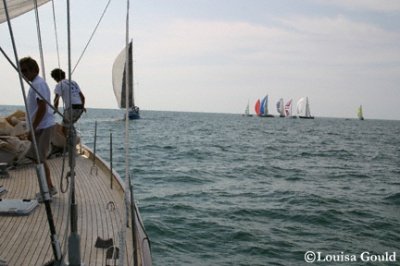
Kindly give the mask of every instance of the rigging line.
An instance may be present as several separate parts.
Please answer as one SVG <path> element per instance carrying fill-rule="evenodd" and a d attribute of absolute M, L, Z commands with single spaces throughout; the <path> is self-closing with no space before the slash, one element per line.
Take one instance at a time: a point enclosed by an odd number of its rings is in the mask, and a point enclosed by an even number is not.
<path fill-rule="evenodd" d="M 58 114 L 63 118 L 64 118 L 63 114 L 61 112 L 54 108 L 54 106 L 49 102 L 43 96 L 32 84 L 32 83 L 23 76 L 22 75 L 22 79 L 35 91 L 35 93 L 41 97 L 43 101 L 45 101 L 48 106 L 56 113 Z M 0 47 L 0 51 L 17 73 L 19 73 L 19 68 L 13 63 L 9 57 L 2 48 L 3 47 Z"/>
<path fill-rule="evenodd" d="M 65 227 L 64 234 L 62 242 L 62 253 L 63 255 L 64 256 L 69 252 L 68 245 L 68 233 L 70 225 L 71 224 L 67 222 Z M 71 209 L 69 208 L 68 207 L 71 203 L 71 191 L 69 191 L 68 198 L 67 209 L 66 221 L 69 221 L 71 216 Z M 63 264 L 61 265 L 65 265 L 67 264 Z M 63 259 L 65 258 L 63 257 Z M 60 230 L 61 232 L 61 229 Z"/>
<path fill-rule="evenodd" d="M 125 92 L 125 104 L 126 102 L 125 111 L 125 137 L 124 141 L 125 147 L 125 169 L 124 192 L 124 204 L 125 210 L 124 215 L 124 224 L 122 224 L 121 233 L 120 244 L 120 264 L 124 266 L 126 236 L 128 221 L 129 213 L 128 206 L 128 201 L 129 197 L 128 192 L 129 189 L 128 184 L 128 178 L 130 178 L 129 171 L 129 119 L 128 115 L 129 109 L 129 93 Z M 129 81 L 129 64 L 128 60 L 129 52 L 129 13 L 130 1 L 128 0 L 126 2 L 126 29 L 125 36 L 125 84 L 127 85 Z M 136 241 L 134 237 L 132 239 L 133 245 L 135 245 Z M 134 232 L 135 228 L 130 229 Z"/>
<path fill-rule="evenodd" d="M 150 239 L 145 229 L 143 222 L 140 217 L 138 208 L 134 203 L 133 205 L 134 200 L 133 196 L 131 198 L 131 210 L 134 209 L 133 213 L 137 220 L 136 227 L 140 227 L 142 230 L 145 236 L 142 240 L 142 246 L 146 240 L 148 244 L 150 249 L 150 256 L 152 252 L 152 248 Z M 142 132 L 137 132 L 141 130 L 138 126 L 136 129 L 136 143 L 141 143 L 141 139 L 140 138 L 142 134 L 139 134 Z M 132 153 L 135 155 L 139 155 L 140 153 L 139 149 L 139 145 L 134 145 L 133 148 L 134 152 Z M 131 195 L 133 195 L 134 195 L 134 185 L 132 181 L 130 184 L 130 191 Z M 132 228 L 134 226 L 133 222 L 132 224 Z M 133 173 L 132 175 L 132 180 L 133 178 Z"/>
<path fill-rule="evenodd" d="M 76 135 L 76 131 L 74 125 L 72 121 L 72 110 L 71 106 L 72 102 L 70 102 L 69 107 L 69 119 L 68 136 L 67 140 L 68 146 L 69 163 L 70 171 L 70 212 L 71 212 L 70 219 L 70 235 L 68 239 L 68 259 L 71 266 L 78 266 L 82 265 L 81 256 L 80 238 L 78 230 L 78 205 L 76 200 L 75 187 L 75 180 L 76 152 L 75 145 Z M 72 84 L 71 79 L 71 19 L 70 0 L 67 0 L 67 30 L 68 64 L 68 78 L 70 87 L 69 92 L 70 99 L 72 99 L 71 94 L 71 88 Z"/>
<path fill-rule="evenodd" d="M 60 68 L 61 63 L 60 62 L 59 43 L 58 38 L 58 32 L 57 28 L 56 17 L 54 1 L 52 0 L 51 3 L 52 1 L 53 18 L 53 22 L 55 34 L 56 47 L 57 53 L 58 64 L 58 68 Z"/>
<path fill-rule="evenodd" d="M 79 64 L 85 53 L 88 47 L 96 32 L 107 10 L 111 2 L 111 0 L 109 0 L 100 18 L 91 35 L 88 41 L 79 58 L 72 71 L 73 74 L 75 70 Z"/>
<path fill-rule="evenodd" d="M 46 74 L 44 60 L 43 48 L 42 41 L 40 26 L 40 25 L 37 0 L 34 0 L 34 6 L 35 12 L 36 24 L 38 39 L 39 49 L 41 62 L 42 74 L 44 80 L 46 81 Z"/>
<path fill-rule="evenodd" d="M 19 76 L 20 86 L 22 91 L 24 103 L 25 105 L 28 123 L 30 129 L 33 129 L 31 116 L 29 111 L 27 107 L 27 98 L 23 81 L 23 77 L 22 72 L 20 67 L 16 68 L 10 58 L 6 55 L 2 48 L 0 47 L 1 50 L 3 54 L 7 59 L 15 68 L 18 72 Z M 4 8 L 7 19 L 8 26 L 11 40 L 13 48 L 15 60 L 19 66 L 18 59 L 18 55 L 11 23 L 8 12 L 7 3 L 6 5 L 6 0 L 3 0 Z M 39 156 L 36 139 L 35 134 L 32 134 L 32 140 L 34 147 L 35 156 L 39 162 Z M 40 95 L 40 97 L 44 98 Z"/>
<path fill-rule="evenodd" d="M 130 166 L 129 155 L 129 131 L 128 104 L 126 104 L 125 130 L 125 138 L 126 152 L 125 157 L 126 163 L 125 190 L 126 217 L 126 221 L 128 224 L 129 210 L 129 206 L 131 210 L 131 229 L 134 258 L 134 266 L 138 266 L 138 249 L 137 245 L 136 224 L 135 219 L 133 215 L 132 210 L 135 204 L 134 199 L 133 191 L 133 187 L 130 174 L 129 173 Z M 131 64 L 132 57 L 131 53 L 133 53 L 133 46 L 130 54 L 129 52 L 129 33 L 130 15 L 130 0 L 127 0 L 126 28 L 126 37 L 125 66 L 126 72 L 125 70 L 126 86 L 133 86 L 133 63 Z M 126 103 L 128 103 L 129 97 L 129 93 L 126 91 L 125 96 Z M 130 195 L 131 204 L 132 205 L 128 206 L 128 192 Z M 129 85 L 130 81 L 131 76 L 132 78 L 132 84 Z M 123 263 L 123 258 L 120 262 Z M 126 234 L 126 227 L 125 229 L 124 229 Z"/>
<path fill-rule="evenodd" d="M 69 173 L 64 177 L 64 176 L 65 164 L 66 154 L 67 146 L 65 142 L 63 148 L 63 152 L 62 156 L 63 158 L 62 167 L 60 179 L 60 189 L 62 193 L 66 193 L 68 191 L 69 185 Z M 65 183 L 63 182 L 64 178 L 66 178 L 65 179 L 67 183 L 65 190 L 63 185 Z"/>
<path fill-rule="evenodd" d="M 38 162 L 36 166 L 37 173 L 42 197 L 46 200 L 44 201 L 47 219 L 51 236 L 51 244 L 53 252 L 54 257 L 56 261 L 60 262 L 62 257 L 60 245 L 56 232 L 56 228 L 54 223 L 52 211 L 49 200 L 45 198 L 46 194 L 43 188 L 47 187 L 43 183 L 42 179 L 44 172 L 44 168 L 43 163 L 39 163 L 40 161 L 36 138 L 34 132 L 32 132 L 32 139 L 34 147 L 35 153 L 36 158 Z M 3 0 L 3 4 L 6 17 L 11 40 L 15 58 L 16 62 L 19 66 L 18 57 L 15 40 L 8 11 L 6 0 Z M 29 124 L 30 129 L 33 131 L 32 119 L 31 119 L 27 104 L 27 100 L 24 86 L 23 81 L 21 68 L 18 66 L 19 80 L 22 92 L 27 115 L 27 119 Z"/>

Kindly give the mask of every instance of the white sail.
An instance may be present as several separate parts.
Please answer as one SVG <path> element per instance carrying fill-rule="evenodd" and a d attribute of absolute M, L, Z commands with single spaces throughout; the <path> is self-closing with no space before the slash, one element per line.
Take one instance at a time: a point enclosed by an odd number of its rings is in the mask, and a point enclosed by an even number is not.
<path fill-rule="evenodd" d="M 286 104 L 284 108 L 285 110 L 285 114 L 287 117 L 292 116 L 292 100 L 293 99 L 289 100 Z"/>
<path fill-rule="evenodd" d="M 308 97 L 302 97 L 297 103 L 297 113 L 300 118 L 305 118 L 312 119 L 314 118 L 311 114 L 309 102 Z"/>
<path fill-rule="evenodd" d="M 357 115 L 360 120 L 364 120 L 362 108 L 362 105 L 360 105 L 359 109 L 358 107 Z"/>
<path fill-rule="evenodd" d="M 245 109 L 245 115 L 248 116 L 250 115 L 249 106 L 249 101 Z"/>
<path fill-rule="evenodd" d="M 12 19 L 32 10 L 35 8 L 34 1 L 32 0 L 8 0 L 7 3 L 7 8 L 9 15 L 10 19 Z M 6 21 L 7 20 L 5 12 L 4 3 L 3 1 L 0 1 L 0 24 Z M 40 6 L 50 1 L 51 0 L 37 0 L 37 5 Z"/>
<path fill-rule="evenodd" d="M 310 117 L 311 115 L 310 108 L 309 104 L 308 97 L 306 97 L 306 104 L 305 115 L 306 117 Z"/>
<path fill-rule="evenodd" d="M 127 87 L 126 84 L 125 72 L 126 54 L 125 47 L 117 57 L 114 62 L 112 69 L 112 80 L 114 92 L 119 108 L 126 108 L 126 101 L 125 94 L 128 87 L 129 94 L 129 107 L 134 107 L 133 90 L 133 86 L 132 75 L 129 75 L 129 83 Z M 129 58 L 128 58 L 130 65 L 132 62 L 132 42 L 130 42 L 129 47 Z"/>
<path fill-rule="evenodd" d="M 285 115 L 284 105 L 284 101 L 283 98 L 280 98 L 279 102 L 278 100 L 276 107 L 277 105 L 277 111 L 281 117 L 284 117 Z"/>
<path fill-rule="evenodd" d="M 297 114 L 300 115 L 305 115 L 305 114 L 306 98 L 304 97 L 300 99 L 299 99 L 297 103 Z"/>
<path fill-rule="evenodd" d="M 267 95 L 262 99 L 261 104 L 260 111 L 262 116 L 267 116 L 269 112 L 268 109 L 268 95 Z"/>

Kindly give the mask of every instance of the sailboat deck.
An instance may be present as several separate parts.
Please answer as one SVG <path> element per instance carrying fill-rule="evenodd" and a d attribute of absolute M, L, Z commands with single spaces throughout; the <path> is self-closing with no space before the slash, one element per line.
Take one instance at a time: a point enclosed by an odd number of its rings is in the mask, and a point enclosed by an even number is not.
<path fill-rule="evenodd" d="M 93 165 L 92 159 L 88 158 L 89 153 L 85 155 L 79 155 L 76 159 L 76 199 L 78 207 L 78 230 L 81 240 L 81 258 L 85 265 L 106 265 L 106 249 L 94 247 L 97 237 L 104 239 L 112 238 L 115 246 L 119 246 L 119 238 L 118 233 L 121 228 L 121 218 L 125 209 L 123 204 L 124 196 L 122 187 L 114 176 L 113 189 L 110 188 L 111 178 L 110 170 L 100 161 L 96 160 L 98 174 L 91 170 Z M 7 265 L 42 265 L 53 259 L 53 255 L 50 238 L 49 228 L 44 204 L 41 204 L 27 216 L 0 216 L 0 262 L 5 261 Z M 61 247 L 64 255 L 68 245 L 69 223 L 69 190 L 63 194 L 60 189 L 60 181 L 63 159 L 59 158 L 48 160 L 53 182 L 58 190 L 58 194 L 54 196 L 51 205 L 57 234 L 61 243 Z M 8 192 L 0 196 L 3 199 L 34 199 L 39 189 L 35 167 L 31 165 L 10 171 L 10 177 L 0 179 L 0 183 Z M 125 265 L 132 265 L 132 240 L 131 234 L 128 230 L 127 235 L 125 258 Z M 66 157 L 64 177 L 68 169 L 68 161 Z M 67 180 L 64 179 L 64 187 Z M 115 209 L 110 208 L 115 205 Z"/>

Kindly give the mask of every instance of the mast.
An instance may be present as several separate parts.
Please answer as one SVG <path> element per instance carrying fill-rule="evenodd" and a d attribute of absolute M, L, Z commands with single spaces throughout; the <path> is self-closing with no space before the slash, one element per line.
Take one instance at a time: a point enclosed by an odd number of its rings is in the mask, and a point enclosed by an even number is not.
<path fill-rule="evenodd" d="M 78 266 L 82 265 L 81 259 L 80 246 L 80 237 L 78 233 L 78 208 L 76 200 L 75 189 L 75 175 L 76 153 L 75 145 L 76 141 L 76 132 L 74 126 L 72 122 L 72 106 L 69 106 L 70 113 L 65 115 L 68 115 L 70 123 L 69 124 L 68 139 L 67 143 L 68 147 L 68 151 L 70 171 L 69 174 L 71 179 L 70 192 L 70 214 L 71 212 L 70 221 L 71 229 L 69 238 L 68 239 L 68 255 L 70 266 Z M 68 56 L 68 71 L 69 87 L 70 99 L 72 99 L 71 94 L 71 88 L 72 84 L 71 79 L 72 72 L 71 61 L 71 36 L 70 27 L 71 23 L 70 18 L 70 0 L 67 0 L 67 22 Z M 73 103 L 70 101 L 70 105 Z"/>
<path fill-rule="evenodd" d="M 130 105 L 126 104 L 125 113 L 125 206 L 126 204 L 125 221 L 127 223 L 122 225 L 120 244 L 120 264 L 124 266 L 124 259 L 126 236 L 126 228 L 131 226 L 134 257 L 134 266 L 138 266 L 138 251 L 136 238 L 135 210 L 134 206 L 133 187 L 131 180 L 131 177 L 129 173 L 130 166 L 129 155 L 129 113 Z M 132 47 L 129 47 L 129 20 L 130 2 L 131 1 L 127 0 L 126 28 L 125 52 L 126 58 L 125 64 L 126 74 L 125 76 L 126 83 L 129 87 L 130 92 L 133 92 L 133 74 L 132 67 L 133 69 L 132 58 Z M 125 98 L 126 102 L 127 104 L 129 100 L 129 96 L 133 101 L 133 95 L 128 95 L 131 93 L 125 93 Z M 131 216 L 131 224 L 129 224 L 129 216 Z M 129 192 L 130 194 L 130 205 L 128 204 L 129 200 Z M 130 206 L 130 212 L 128 211 Z"/>
<path fill-rule="evenodd" d="M 41 194 L 44 200 L 45 209 L 50 231 L 51 243 L 52 248 L 55 261 L 54 261 L 53 265 L 61 265 L 62 261 L 62 256 L 60 243 L 57 236 L 51 207 L 50 202 L 50 196 L 49 191 L 45 177 L 45 172 L 43 163 L 40 162 L 39 158 L 39 153 L 36 140 L 35 134 L 32 134 L 32 144 L 34 148 L 35 156 L 37 158 L 36 171 L 40 188 Z M 23 96 L 24 103 L 26 110 L 28 123 L 31 130 L 33 129 L 31 117 L 28 110 L 27 105 L 27 101 L 24 84 L 23 83 L 23 77 L 19 63 L 18 55 L 17 51 L 13 32 L 11 24 L 11 19 L 7 5 L 6 0 L 3 0 L 4 11 L 9 31 L 15 58 L 19 79 L 21 89 Z M 3 49 L 0 49 L 6 58 L 7 57 Z M 15 16 L 18 14 L 14 14 L 14 18 Z M 34 88 L 31 84 L 29 85 Z"/>
<path fill-rule="evenodd" d="M 133 42 L 132 39 L 129 45 L 129 54 L 127 59 L 128 61 L 129 66 L 128 71 L 128 79 L 129 97 L 129 103 L 130 107 L 135 107 L 134 96 L 134 84 L 133 65 Z"/>

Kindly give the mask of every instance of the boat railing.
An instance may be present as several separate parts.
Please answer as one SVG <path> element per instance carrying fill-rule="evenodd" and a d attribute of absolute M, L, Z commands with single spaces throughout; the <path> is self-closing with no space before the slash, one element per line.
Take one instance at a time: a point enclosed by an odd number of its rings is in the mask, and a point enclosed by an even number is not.
<path fill-rule="evenodd" d="M 94 171 L 97 177 L 98 173 L 98 169 L 95 163 L 96 153 L 97 134 L 97 121 L 95 121 L 95 125 L 94 138 L 94 146 L 93 151 L 94 155 L 93 158 L 93 162 L 90 172 L 90 174 L 93 174 Z"/>

